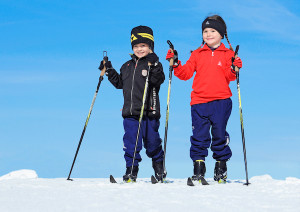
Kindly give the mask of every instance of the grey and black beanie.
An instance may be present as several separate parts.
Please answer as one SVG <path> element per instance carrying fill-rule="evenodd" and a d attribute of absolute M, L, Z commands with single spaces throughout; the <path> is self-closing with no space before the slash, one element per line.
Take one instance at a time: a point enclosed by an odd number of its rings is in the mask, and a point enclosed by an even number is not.
<path fill-rule="evenodd" d="M 131 44 L 133 49 L 133 46 L 140 43 L 144 43 L 148 44 L 151 50 L 154 51 L 154 41 L 153 32 L 151 28 L 150 27 L 139 25 L 141 26 L 134 27 L 131 31 Z"/>

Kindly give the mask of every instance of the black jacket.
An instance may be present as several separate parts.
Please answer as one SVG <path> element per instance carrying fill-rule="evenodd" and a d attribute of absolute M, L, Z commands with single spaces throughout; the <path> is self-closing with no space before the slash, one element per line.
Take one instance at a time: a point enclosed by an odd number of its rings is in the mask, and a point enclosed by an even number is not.
<path fill-rule="evenodd" d="M 123 89 L 124 103 L 122 113 L 122 117 L 139 117 L 142 105 L 144 91 L 147 73 L 149 68 L 148 63 L 144 57 L 139 59 L 133 54 L 132 59 L 123 64 L 120 70 L 120 74 L 117 73 L 115 69 L 108 69 L 107 72 L 108 80 L 118 89 Z M 151 65 L 149 76 L 149 81 L 147 95 L 144 112 L 144 116 L 152 118 L 159 119 L 160 117 L 160 103 L 158 94 L 160 89 L 160 85 L 164 82 L 165 78 L 162 65 L 158 60 L 154 65 Z"/>

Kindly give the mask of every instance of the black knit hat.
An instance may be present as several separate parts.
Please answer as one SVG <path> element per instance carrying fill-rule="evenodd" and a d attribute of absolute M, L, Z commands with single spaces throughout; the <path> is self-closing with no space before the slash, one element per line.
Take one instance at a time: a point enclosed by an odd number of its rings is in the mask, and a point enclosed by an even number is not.
<path fill-rule="evenodd" d="M 222 37 L 223 39 L 226 32 L 226 25 L 223 23 L 217 20 L 213 19 L 210 19 L 209 17 L 205 19 L 202 24 L 202 32 L 203 32 L 205 28 L 212 28 L 218 31 Z"/>
<path fill-rule="evenodd" d="M 153 32 L 151 28 L 146 26 L 138 26 L 134 28 L 133 28 L 131 32 L 131 44 L 133 49 L 133 46 L 140 43 L 144 43 L 148 44 L 151 50 L 154 51 L 154 41 Z"/>

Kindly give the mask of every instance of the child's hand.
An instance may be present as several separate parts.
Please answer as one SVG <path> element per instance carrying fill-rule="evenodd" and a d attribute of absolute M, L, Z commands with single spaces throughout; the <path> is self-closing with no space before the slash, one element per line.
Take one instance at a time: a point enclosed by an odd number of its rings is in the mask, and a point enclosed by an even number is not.
<path fill-rule="evenodd" d="M 111 61 L 107 61 L 104 65 L 103 62 L 103 60 L 102 60 L 98 69 L 101 70 L 103 70 L 105 65 L 107 71 L 107 69 L 109 69 L 113 68 L 112 67 Z"/>
<path fill-rule="evenodd" d="M 145 57 L 148 62 L 152 64 L 156 64 L 154 63 L 157 62 L 159 59 L 155 53 L 150 53 Z"/>
<path fill-rule="evenodd" d="M 172 57 L 174 60 L 174 65 L 177 65 L 178 63 L 178 54 L 176 50 L 172 50 L 174 51 L 172 53 L 171 49 L 169 49 L 167 55 L 166 56 L 166 60 L 170 60 Z"/>
<path fill-rule="evenodd" d="M 169 49 L 166 56 L 166 60 L 170 60 L 168 59 L 174 58 L 174 53 L 170 50 L 172 49 Z"/>
<path fill-rule="evenodd" d="M 242 60 L 238 57 L 236 58 L 235 58 L 232 64 L 234 65 L 232 66 L 235 66 L 239 68 L 239 69 L 242 68 Z"/>

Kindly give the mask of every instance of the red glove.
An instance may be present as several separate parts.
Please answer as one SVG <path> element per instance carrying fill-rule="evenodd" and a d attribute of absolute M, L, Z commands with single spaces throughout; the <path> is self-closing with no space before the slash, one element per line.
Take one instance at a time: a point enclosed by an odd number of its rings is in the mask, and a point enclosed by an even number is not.
<path fill-rule="evenodd" d="M 173 52 L 171 52 L 171 49 L 169 49 L 167 54 L 166 56 L 166 60 L 170 60 L 172 57 L 174 60 L 174 64 L 173 66 L 174 68 L 179 66 L 180 62 L 178 59 L 178 54 L 176 50 L 173 50 Z"/>
<path fill-rule="evenodd" d="M 232 66 L 237 66 L 238 68 L 242 68 L 242 60 L 238 57 L 236 58 L 235 58 L 232 64 L 234 65 Z"/>
<path fill-rule="evenodd" d="M 168 60 L 174 57 L 174 53 L 170 51 L 172 50 L 170 49 L 169 49 L 166 56 L 166 60 Z"/>

